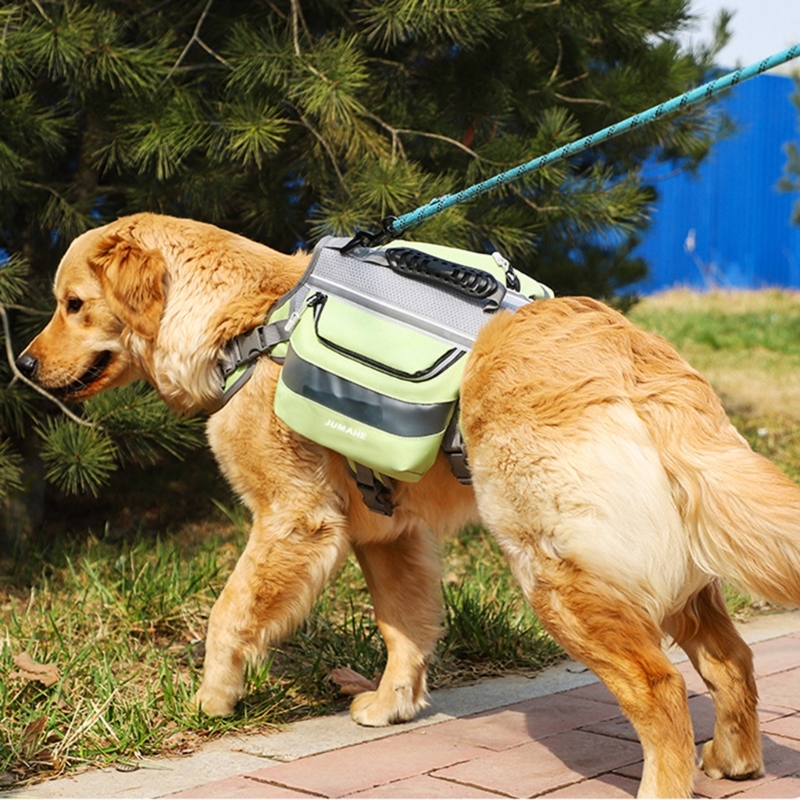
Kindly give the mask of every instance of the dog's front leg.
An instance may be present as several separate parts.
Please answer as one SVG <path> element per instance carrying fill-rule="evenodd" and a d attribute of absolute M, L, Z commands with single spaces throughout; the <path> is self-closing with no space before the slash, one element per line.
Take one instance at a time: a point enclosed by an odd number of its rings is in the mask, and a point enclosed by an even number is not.
<path fill-rule="evenodd" d="M 440 565 L 436 543 L 431 534 L 420 526 L 419 530 L 410 526 L 394 540 L 356 545 L 355 550 L 373 599 L 377 623 L 387 648 L 387 664 L 377 690 L 359 694 L 352 702 L 350 712 L 355 721 L 366 726 L 383 726 L 412 719 L 426 704 L 426 666 L 439 634 L 443 606 L 440 585 Z"/>
<path fill-rule="evenodd" d="M 203 681 L 192 702 L 195 706 L 211 716 L 223 716 L 233 713 L 236 704 L 243 694 L 245 664 L 263 658 L 268 645 L 287 635 L 303 621 L 328 578 L 342 560 L 348 545 L 342 521 L 331 514 L 329 519 L 315 515 L 302 516 L 286 513 L 256 518 L 248 543 L 211 613 L 207 633 Z"/>

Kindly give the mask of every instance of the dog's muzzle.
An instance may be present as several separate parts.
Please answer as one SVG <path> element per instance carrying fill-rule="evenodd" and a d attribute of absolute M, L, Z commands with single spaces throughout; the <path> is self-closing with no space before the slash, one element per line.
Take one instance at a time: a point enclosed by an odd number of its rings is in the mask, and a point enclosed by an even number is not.
<path fill-rule="evenodd" d="M 47 386 L 55 395 L 65 398 L 85 393 L 93 383 L 102 377 L 113 357 L 111 351 L 103 351 L 97 357 L 92 365 L 78 378 L 63 386 Z M 39 382 L 40 363 L 37 358 L 28 353 L 23 353 L 17 359 L 15 363 L 22 375 L 28 379 Z"/>

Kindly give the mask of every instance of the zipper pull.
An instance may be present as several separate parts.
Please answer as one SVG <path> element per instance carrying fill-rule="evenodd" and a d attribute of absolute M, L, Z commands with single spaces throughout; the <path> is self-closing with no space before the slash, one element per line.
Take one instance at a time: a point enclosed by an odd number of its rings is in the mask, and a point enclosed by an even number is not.
<path fill-rule="evenodd" d="M 520 291 L 520 281 L 509 261 L 501 254 L 497 251 L 493 251 L 492 257 L 497 264 L 504 270 L 506 277 L 506 287 L 515 291 Z"/>
<path fill-rule="evenodd" d="M 301 307 L 290 314 L 285 323 L 284 330 L 287 335 L 291 333 L 299 320 L 305 308 L 317 308 L 323 305 L 327 299 L 327 296 L 318 291 L 306 298 L 306 299 Z"/>
<path fill-rule="evenodd" d="M 301 315 L 301 310 L 297 310 L 293 312 L 288 317 L 284 326 L 284 331 L 287 336 L 291 333 L 293 329 L 296 325 Z"/>

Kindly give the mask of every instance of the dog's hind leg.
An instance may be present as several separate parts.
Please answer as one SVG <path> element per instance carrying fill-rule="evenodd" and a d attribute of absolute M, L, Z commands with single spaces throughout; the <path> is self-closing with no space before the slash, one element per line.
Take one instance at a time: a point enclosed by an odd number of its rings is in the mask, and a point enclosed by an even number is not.
<path fill-rule="evenodd" d="M 536 612 L 551 635 L 573 656 L 594 671 L 616 698 L 638 734 L 644 753 L 644 769 L 639 791 L 639 797 L 691 797 L 695 764 L 695 750 L 684 679 L 661 650 L 661 632 L 647 613 L 605 584 L 572 564 L 542 556 L 532 569 L 533 574 L 529 580 L 516 569 Z"/>
<path fill-rule="evenodd" d="M 285 512 L 256 518 L 246 547 L 212 610 L 208 625 L 203 680 L 193 700 L 194 705 L 213 717 L 233 713 L 236 704 L 243 694 L 245 664 L 262 658 L 268 646 L 293 631 L 305 618 L 328 578 L 344 557 L 348 544 L 342 521 L 333 516 L 329 519 L 322 515 Z"/>
<path fill-rule="evenodd" d="M 436 542 L 427 530 L 421 526 L 404 530 L 398 537 L 388 541 L 358 544 L 355 550 L 372 596 L 378 625 L 387 649 L 387 664 L 377 690 L 358 694 L 351 703 L 350 713 L 355 721 L 366 726 L 382 726 L 412 719 L 426 704 L 426 666 L 440 632 L 442 609 L 439 561 Z"/>
<path fill-rule="evenodd" d="M 757 712 L 757 693 L 753 670 L 752 652 L 739 634 L 728 615 L 719 585 L 715 582 L 701 590 L 680 614 L 665 623 L 665 629 L 686 652 L 708 688 L 714 703 L 716 716 L 713 740 L 706 743 L 702 751 L 702 769 L 712 778 L 746 779 L 759 777 L 764 774 L 764 768 Z"/>

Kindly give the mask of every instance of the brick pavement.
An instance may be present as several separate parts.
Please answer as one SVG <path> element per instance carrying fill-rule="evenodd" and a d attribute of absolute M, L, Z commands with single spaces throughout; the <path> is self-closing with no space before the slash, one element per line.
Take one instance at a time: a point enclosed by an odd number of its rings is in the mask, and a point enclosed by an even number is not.
<path fill-rule="evenodd" d="M 446 798 L 531 797 L 615 798 L 635 796 L 642 769 L 642 752 L 636 736 L 611 695 L 599 683 L 516 703 L 505 707 L 412 730 L 399 729 L 384 738 L 327 751 L 285 763 L 275 762 L 242 775 L 197 786 L 165 796 L 172 798 L 284 798 L 309 797 Z M 761 698 L 760 707 L 767 773 L 762 779 L 742 782 L 709 779 L 698 770 L 695 793 L 700 797 L 782 798 L 800 796 L 800 633 L 792 633 L 753 645 Z M 697 744 L 710 738 L 713 727 L 713 707 L 705 688 L 687 661 L 678 665 L 686 678 Z"/>
<path fill-rule="evenodd" d="M 187 758 L 144 761 L 137 772 L 119 772 L 111 768 L 91 770 L 0 795 L 16 798 L 301 798 L 305 797 L 440 798 L 543 797 L 602 798 L 635 796 L 642 769 L 642 751 L 633 730 L 604 686 L 576 662 L 564 662 L 532 678 L 510 676 L 469 687 L 435 692 L 429 709 L 416 721 L 380 730 L 358 727 L 344 714 L 298 722 L 273 735 L 230 736 L 211 742 Z M 743 782 L 710 780 L 698 770 L 695 788 L 698 797 L 800 798 L 800 611 L 755 619 L 741 630 L 753 649 L 760 697 L 759 707 L 767 772 L 762 779 Z M 703 683 L 683 655 L 671 653 L 686 680 L 697 745 L 712 737 L 714 708 Z"/>

